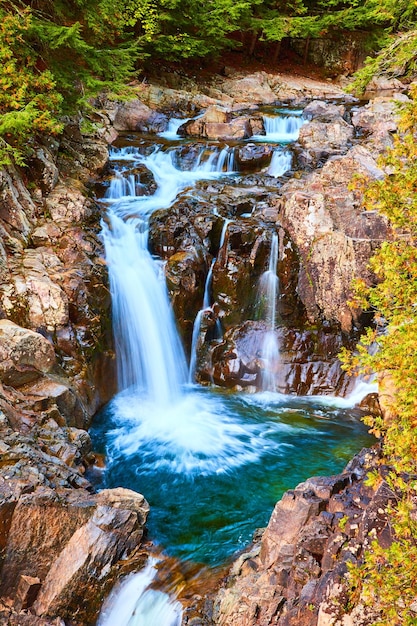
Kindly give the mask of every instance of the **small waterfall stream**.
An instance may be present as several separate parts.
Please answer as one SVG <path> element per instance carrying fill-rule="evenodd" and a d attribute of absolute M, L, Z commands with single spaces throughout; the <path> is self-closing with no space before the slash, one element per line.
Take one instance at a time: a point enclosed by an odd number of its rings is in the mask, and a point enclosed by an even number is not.
<path fill-rule="evenodd" d="M 204 313 L 212 308 L 211 297 L 211 286 L 213 269 L 216 262 L 216 258 L 213 258 L 207 275 L 204 289 L 203 304 L 202 309 L 199 310 L 196 316 L 193 327 L 189 371 L 188 382 L 190 383 L 194 382 L 198 344 L 200 336 L 201 324 Z M 224 219 L 219 245 L 219 251 L 223 250 L 222 249 L 225 241 L 228 225 L 232 221 L 228 219 Z M 220 320 L 216 319 L 216 338 L 220 339 L 222 334 L 221 325 Z"/>
<path fill-rule="evenodd" d="M 179 602 L 170 599 L 167 594 L 150 588 L 156 574 L 155 566 L 157 562 L 154 558 L 150 558 L 145 568 L 138 573 L 127 576 L 112 592 L 106 600 L 101 611 L 97 626 L 181 626 L 182 608 Z"/>
<path fill-rule="evenodd" d="M 272 116 L 266 114 L 263 118 L 265 133 L 265 140 L 270 142 L 283 143 L 289 143 L 297 140 L 301 126 L 306 122 L 300 115 Z"/>
<path fill-rule="evenodd" d="M 284 491 L 311 475 L 337 472 L 354 452 L 369 441 L 365 428 L 344 409 L 355 404 L 346 399 L 338 406 L 329 399 L 309 398 L 291 398 L 277 394 L 236 394 L 185 384 L 194 378 L 196 344 L 192 349 L 189 370 L 173 316 L 159 260 L 152 257 L 148 248 L 149 219 L 154 210 L 170 208 L 180 194 L 189 191 L 199 180 L 212 180 L 235 175 L 234 147 L 207 145 L 201 149 L 186 169 L 182 169 L 178 139 L 167 135 L 152 149 L 134 146 L 112 149 L 111 160 L 114 174 L 104 199 L 106 214 L 102 221 L 102 233 L 110 282 L 119 392 L 97 417 L 91 431 L 95 449 L 105 453 L 107 466 L 103 476 L 103 487 L 125 486 L 143 493 L 152 507 L 147 525 L 150 537 L 174 557 L 216 566 L 250 543 L 254 529 L 264 526 L 276 501 Z M 103 607 L 98 626 L 180 626 L 182 609 L 168 595 L 151 589 L 156 565 L 151 559 L 143 572 L 126 578 Z M 264 390 L 274 391 L 273 370 L 279 366 L 279 347 L 275 338 L 276 308 L 279 286 L 277 275 L 278 237 L 273 234 L 268 269 L 264 274 L 261 287 L 266 306 L 265 321 L 269 328 L 270 341 L 264 343 L 262 356 L 265 363 Z M 194 322 L 193 345 L 198 339 L 203 312 L 212 306 L 211 281 L 214 259 L 207 275 L 202 308 Z M 140 176 L 134 170 L 143 165 L 153 176 L 157 188 L 152 195 L 145 195 Z M 296 121 L 286 123 L 284 144 L 301 118 L 295 115 Z M 225 241 L 229 220 L 224 220 L 217 258 Z M 282 129 L 274 129 L 272 122 L 267 140 L 277 141 Z M 277 150 L 282 169 L 292 162 L 282 151 Z M 271 164 L 271 176 L 280 176 L 278 165 Z M 172 134 L 177 126 L 175 121 L 168 131 Z"/>
<path fill-rule="evenodd" d="M 276 391 L 275 378 L 275 374 L 276 370 L 279 366 L 279 349 L 278 342 L 275 331 L 277 299 L 279 295 L 279 280 L 277 274 L 278 250 L 278 236 L 275 232 L 272 236 L 268 270 L 263 273 L 260 280 L 260 297 L 264 301 L 265 319 L 268 326 L 268 331 L 265 336 L 262 347 L 262 359 L 264 363 L 264 368 L 262 374 L 262 387 L 264 391 Z"/>

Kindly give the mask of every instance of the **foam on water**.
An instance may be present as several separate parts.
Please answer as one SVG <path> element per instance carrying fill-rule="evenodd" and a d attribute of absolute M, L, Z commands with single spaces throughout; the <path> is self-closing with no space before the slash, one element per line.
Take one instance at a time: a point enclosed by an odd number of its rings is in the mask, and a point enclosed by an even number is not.
<path fill-rule="evenodd" d="M 111 402 L 108 409 L 112 415 L 112 421 L 115 427 L 109 433 L 108 457 L 110 465 L 121 457 L 130 457 L 140 452 L 142 463 L 141 472 L 164 468 L 173 473 L 191 475 L 202 475 L 226 473 L 239 466 L 255 462 L 267 452 L 275 448 L 278 453 L 280 447 L 270 437 L 271 433 L 292 432 L 292 427 L 286 424 L 271 421 L 268 425 L 244 422 L 239 414 L 232 411 L 230 405 L 223 397 L 201 393 L 197 389 L 191 390 L 175 403 L 164 407 L 145 400 L 133 388 L 117 395 Z"/>
<path fill-rule="evenodd" d="M 192 118 L 171 118 L 169 121 L 167 130 L 162 132 L 158 133 L 158 136 L 171 141 L 175 141 L 183 138 L 178 134 L 178 129 Z"/>
<path fill-rule="evenodd" d="M 271 161 L 269 166 L 267 172 L 270 176 L 277 177 L 281 176 L 291 169 L 292 165 L 292 155 L 289 151 L 284 151 L 274 150 Z"/>

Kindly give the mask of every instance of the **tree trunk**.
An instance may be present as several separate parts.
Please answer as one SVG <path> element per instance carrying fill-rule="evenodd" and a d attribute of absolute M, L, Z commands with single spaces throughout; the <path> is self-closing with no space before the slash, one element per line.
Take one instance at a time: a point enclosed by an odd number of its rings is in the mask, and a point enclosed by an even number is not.
<path fill-rule="evenodd" d="M 304 65 L 307 61 L 308 55 L 310 43 L 310 37 L 307 37 L 306 41 L 305 42 L 304 52 L 303 61 Z"/>
<path fill-rule="evenodd" d="M 276 64 L 280 54 L 281 46 L 281 41 L 282 40 L 278 41 L 275 47 L 275 48 L 272 59 L 272 65 L 274 65 Z"/>
<path fill-rule="evenodd" d="M 258 35 L 256 31 L 255 30 L 252 34 L 251 41 L 249 47 L 249 53 L 248 51 L 249 56 L 253 56 L 257 40 Z"/>

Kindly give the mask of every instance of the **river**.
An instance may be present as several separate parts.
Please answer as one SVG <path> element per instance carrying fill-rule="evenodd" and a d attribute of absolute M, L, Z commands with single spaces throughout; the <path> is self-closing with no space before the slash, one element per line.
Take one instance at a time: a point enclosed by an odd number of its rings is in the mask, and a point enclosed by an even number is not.
<path fill-rule="evenodd" d="M 194 380 L 196 343 L 192 342 L 191 355 L 185 355 L 170 304 L 161 260 L 152 256 L 148 249 L 149 219 L 155 210 L 170 208 L 181 194 L 190 192 L 198 181 L 240 177 L 234 158 L 234 147 L 208 143 L 185 168 L 181 161 L 181 141 L 175 133 L 180 123 L 174 120 L 169 131 L 150 146 L 149 139 L 113 148 L 111 154 L 112 178 L 103 200 L 106 213 L 101 226 L 110 282 L 119 392 L 97 417 L 91 432 L 95 449 L 105 454 L 107 463 L 99 485 L 107 487 L 123 486 L 143 493 L 151 505 L 148 527 L 150 538 L 173 557 L 214 567 L 226 562 L 237 552 L 249 544 L 255 530 L 266 525 L 275 503 L 285 491 L 310 476 L 340 472 L 351 456 L 371 441 L 352 406 L 369 390 L 366 385 L 348 398 L 286 396 L 276 392 L 270 372 L 279 365 L 279 347 L 270 338 L 263 348 L 265 371 L 263 391 L 253 394 L 195 385 Z M 146 591 L 152 579 L 152 562 L 147 570 L 128 580 L 105 607 L 99 620 L 100 626 L 114 623 L 114 610 L 118 616 L 117 626 L 173 626 L 180 622 L 180 608 L 167 596 L 149 596 Z M 299 111 L 290 116 L 277 110 L 273 115 L 269 114 L 265 136 L 253 137 L 254 141 L 269 141 L 275 150 L 266 173 L 278 177 L 291 167 L 290 143 L 295 140 L 302 121 Z M 280 285 L 276 276 L 277 244 L 275 239 L 259 291 L 267 301 L 265 320 L 273 332 L 277 322 L 275 305 Z M 144 188 L 139 170 L 145 167 L 152 175 L 156 186 L 151 194 Z M 201 312 L 210 307 L 210 277 L 208 272 Z M 201 317 L 197 316 L 194 328 L 196 338 Z M 129 606 L 122 618 L 118 605 Z"/>

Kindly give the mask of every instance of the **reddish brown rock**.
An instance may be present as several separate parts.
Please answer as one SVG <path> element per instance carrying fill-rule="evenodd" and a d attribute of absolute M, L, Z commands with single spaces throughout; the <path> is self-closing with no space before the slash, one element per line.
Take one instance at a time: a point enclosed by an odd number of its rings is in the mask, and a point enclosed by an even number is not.
<path fill-rule="evenodd" d="M 330 160 L 321 170 L 304 180 L 290 182 L 282 188 L 280 219 L 298 250 L 301 260 L 298 292 L 312 321 L 322 318 L 339 323 L 343 331 L 350 331 L 359 314 L 347 304 L 352 296 L 352 280 L 360 276 L 369 284 L 374 280 L 367 264 L 373 251 L 381 242 L 389 237 L 389 227 L 386 219 L 376 213 L 363 211 L 360 192 L 349 188 L 349 183 L 355 175 L 362 174 L 373 179 L 382 175 L 369 151 L 360 146 L 355 146 L 345 156 Z"/>
<path fill-rule="evenodd" d="M 43 336 L 30 330 L 21 327 L 9 320 L 2 319 L 0 323 L 0 378 L 5 384 L 17 387 L 34 380 L 51 371 L 56 363 L 54 348 L 51 343 Z"/>
<path fill-rule="evenodd" d="M 332 477 L 316 477 L 301 484 L 294 490 L 287 492 L 276 506 L 260 543 L 239 557 L 229 572 L 227 585 L 220 590 L 214 602 L 213 623 L 224 626 L 263 626 L 275 624 L 285 626 L 354 626 L 366 626 L 378 617 L 377 610 L 359 605 L 347 614 L 343 609 L 346 598 L 346 583 L 347 561 L 356 561 L 369 541 L 373 538 L 385 543 L 385 532 L 389 525 L 385 510 L 393 496 L 384 483 L 374 490 L 364 484 L 368 470 L 378 467 L 378 452 L 363 450 L 348 466 L 343 474 Z M 343 512 L 339 512 L 338 503 L 343 506 Z"/>
<path fill-rule="evenodd" d="M 77 615 L 75 624 L 82 624 L 86 614 L 91 615 L 99 607 L 101 587 L 112 572 L 112 568 L 123 555 L 127 555 L 140 544 L 149 507 L 143 496 L 126 489 L 106 490 L 97 495 L 92 495 L 82 489 L 77 491 L 65 489 L 52 490 L 44 487 L 36 489 L 33 493 L 20 496 L 9 523 L 2 570 L 1 595 L 10 598 L 18 610 L 33 600 L 36 613 L 40 616 L 59 615 L 72 618 Z M 39 579 L 36 588 L 29 586 L 24 594 L 23 582 Z M 97 597 L 97 601 L 86 605 L 78 601 L 86 596 Z"/>

